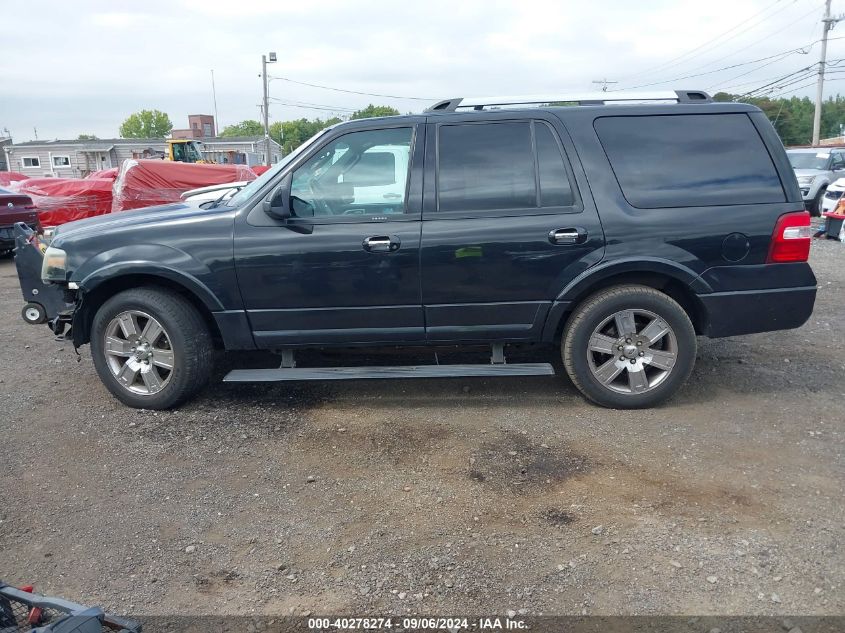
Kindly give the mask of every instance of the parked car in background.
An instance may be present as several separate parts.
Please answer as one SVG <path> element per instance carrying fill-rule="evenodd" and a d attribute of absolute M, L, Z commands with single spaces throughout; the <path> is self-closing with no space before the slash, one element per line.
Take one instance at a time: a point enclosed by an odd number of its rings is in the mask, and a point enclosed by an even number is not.
<path fill-rule="evenodd" d="M 226 201 L 248 184 L 246 180 L 237 182 L 218 184 L 188 190 L 181 194 L 180 198 L 184 201 L 200 203 L 209 202 L 221 202 Z"/>
<path fill-rule="evenodd" d="M 5 188 L 0 188 L 0 255 L 6 255 L 14 246 L 13 227 L 15 223 L 22 222 L 35 231 L 40 232 L 41 228 L 36 207 L 29 196 L 11 191 Z"/>
<path fill-rule="evenodd" d="M 837 179 L 829 185 L 822 199 L 821 213 L 832 212 L 845 192 L 845 177 Z"/>
<path fill-rule="evenodd" d="M 794 148 L 787 150 L 787 155 L 796 175 L 801 193 L 807 209 L 813 216 L 819 216 L 822 211 L 822 201 L 830 184 L 845 174 L 845 149 L 841 148 Z"/>

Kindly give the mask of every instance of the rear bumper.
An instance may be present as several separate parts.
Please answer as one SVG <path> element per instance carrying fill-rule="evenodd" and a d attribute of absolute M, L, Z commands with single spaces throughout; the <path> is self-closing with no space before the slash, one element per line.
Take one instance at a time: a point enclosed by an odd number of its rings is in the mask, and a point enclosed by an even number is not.
<path fill-rule="evenodd" d="M 702 328 L 703 335 L 713 338 L 797 328 L 807 322 L 813 310 L 817 288 L 813 286 L 759 290 L 746 290 L 714 293 L 697 295 L 705 310 L 705 321 Z"/>

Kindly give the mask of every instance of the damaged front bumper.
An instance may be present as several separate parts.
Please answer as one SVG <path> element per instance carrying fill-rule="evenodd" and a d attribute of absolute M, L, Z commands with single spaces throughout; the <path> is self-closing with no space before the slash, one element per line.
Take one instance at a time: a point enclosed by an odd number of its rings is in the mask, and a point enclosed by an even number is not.
<path fill-rule="evenodd" d="M 63 285 L 42 282 L 41 277 L 43 258 L 43 250 L 37 234 L 23 222 L 14 225 L 15 249 L 15 264 L 25 305 L 22 311 L 23 318 L 27 323 L 34 324 L 47 323 L 53 332 L 58 336 L 64 335 L 65 329 L 71 324 L 76 306 L 76 292 Z"/>

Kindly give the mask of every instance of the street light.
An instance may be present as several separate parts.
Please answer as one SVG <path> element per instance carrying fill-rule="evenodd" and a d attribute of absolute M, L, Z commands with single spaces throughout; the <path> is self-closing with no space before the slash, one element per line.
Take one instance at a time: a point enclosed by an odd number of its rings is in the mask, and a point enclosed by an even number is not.
<path fill-rule="evenodd" d="M 277 57 L 276 52 L 269 52 L 269 61 L 267 55 L 262 55 L 262 68 L 263 90 L 263 113 L 264 123 L 265 145 L 265 165 L 269 167 L 271 164 L 271 150 L 269 130 L 268 95 L 268 87 L 267 64 L 277 62 Z"/>

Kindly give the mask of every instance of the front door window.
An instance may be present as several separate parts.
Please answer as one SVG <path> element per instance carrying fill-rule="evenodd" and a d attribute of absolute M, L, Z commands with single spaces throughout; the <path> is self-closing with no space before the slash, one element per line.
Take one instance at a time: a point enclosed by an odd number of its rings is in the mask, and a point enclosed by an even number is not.
<path fill-rule="evenodd" d="M 405 213 L 409 160 L 413 129 L 408 127 L 355 132 L 341 136 L 324 147 L 293 174 L 291 196 L 295 216 L 302 217 L 379 216 Z"/>

